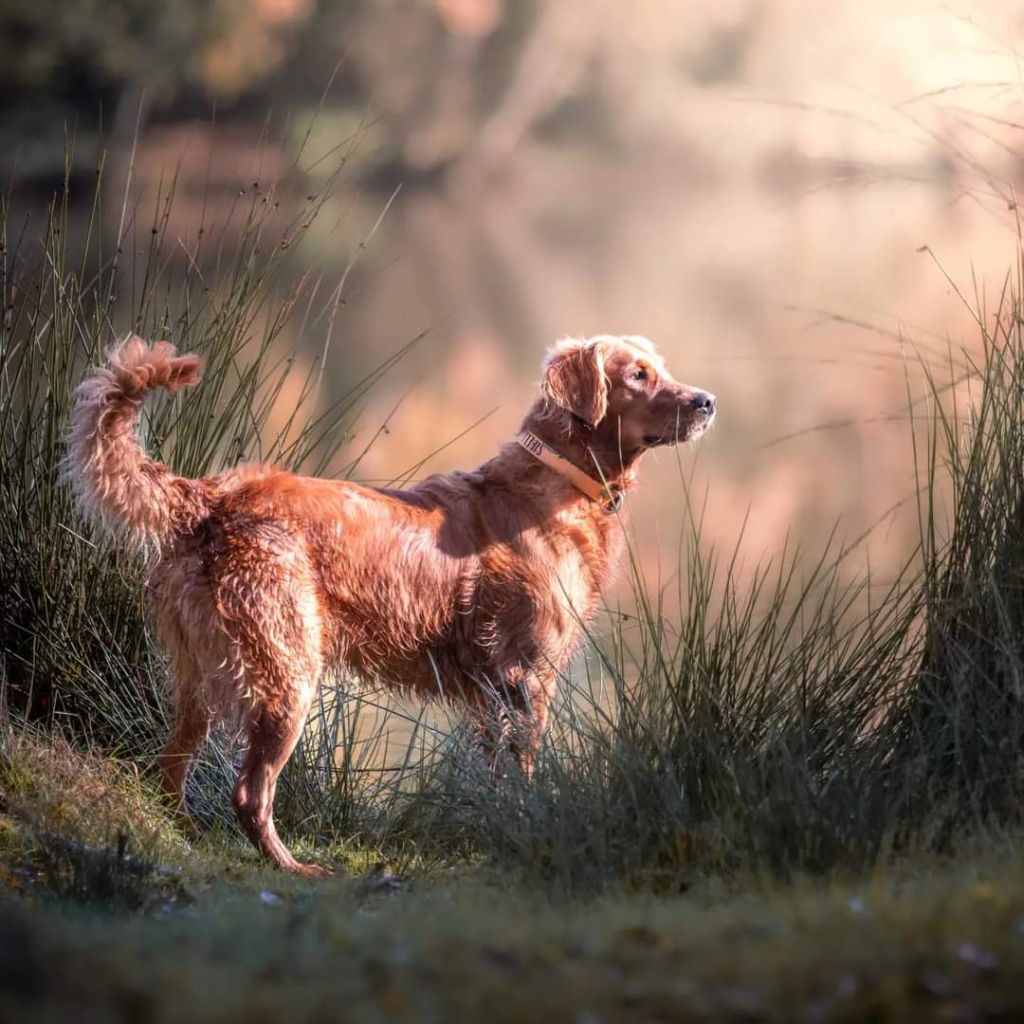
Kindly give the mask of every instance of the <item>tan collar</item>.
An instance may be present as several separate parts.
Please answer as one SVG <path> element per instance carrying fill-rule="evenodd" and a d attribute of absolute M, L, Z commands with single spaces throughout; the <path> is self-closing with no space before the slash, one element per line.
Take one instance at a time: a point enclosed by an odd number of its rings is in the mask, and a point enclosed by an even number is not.
<path fill-rule="evenodd" d="M 594 501 L 599 501 L 606 512 L 619 512 L 625 499 L 625 489 L 615 485 L 607 485 L 591 477 L 574 464 L 560 455 L 552 448 L 529 431 L 524 430 L 517 436 L 517 443 L 544 465 L 563 476 L 579 491 Z"/>

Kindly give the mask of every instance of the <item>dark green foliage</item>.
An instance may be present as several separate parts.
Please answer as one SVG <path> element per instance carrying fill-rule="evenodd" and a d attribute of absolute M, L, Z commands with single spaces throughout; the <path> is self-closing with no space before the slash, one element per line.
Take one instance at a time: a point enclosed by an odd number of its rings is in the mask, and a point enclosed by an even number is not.
<path fill-rule="evenodd" d="M 240 16 L 247 18 L 247 42 L 264 61 L 234 59 L 239 64 L 231 79 L 235 90 L 261 78 L 275 64 L 276 50 L 264 38 L 283 31 L 257 9 L 247 9 L 232 0 L 180 0 L 172 5 L 153 4 L 143 0 L 78 0 L 74 4 L 58 0 L 6 0 L 0 12 L 0 80 L 15 88 L 45 86 L 54 92 L 87 81 L 98 87 L 138 82 L 168 93 L 184 85 L 207 84 L 209 73 L 202 60 L 205 49 L 232 42 L 232 32 L 238 33 Z"/>
<path fill-rule="evenodd" d="M 915 782 L 906 810 L 908 820 L 945 808 L 942 832 L 1019 820 L 1024 794 L 1024 349 L 1018 277 L 1016 294 L 1005 294 L 993 317 L 978 319 L 983 346 L 979 361 L 969 363 L 966 372 L 974 400 L 968 409 L 945 409 L 936 404 L 935 430 L 929 440 L 929 478 L 923 510 L 922 534 L 925 540 L 923 656 L 894 726 L 895 766 Z M 937 462 L 951 480 L 951 503 L 948 514 L 939 501 Z M 939 524 L 949 521 L 947 537 Z"/>
<path fill-rule="evenodd" d="M 95 847 L 46 831 L 39 831 L 36 835 L 48 892 L 57 899 L 109 909 L 118 908 L 133 910 L 141 908 L 154 893 L 158 869 L 156 863 L 129 852 L 127 835 L 120 831 L 112 845 L 104 847 Z"/>

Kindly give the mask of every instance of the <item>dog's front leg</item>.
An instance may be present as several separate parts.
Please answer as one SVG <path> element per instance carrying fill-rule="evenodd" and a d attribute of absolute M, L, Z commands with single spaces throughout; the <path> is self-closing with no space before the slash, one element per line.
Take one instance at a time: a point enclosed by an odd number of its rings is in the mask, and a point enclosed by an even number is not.
<path fill-rule="evenodd" d="M 504 774 L 502 762 L 510 755 L 527 780 L 532 776 L 538 752 L 548 723 L 550 703 L 555 677 L 554 670 L 544 673 L 517 665 L 498 673 L 498 682 L 490 682 L 485 686 L 486 700 L 476 725 L 478 746 L 491 772 L 499 776 Z"/>

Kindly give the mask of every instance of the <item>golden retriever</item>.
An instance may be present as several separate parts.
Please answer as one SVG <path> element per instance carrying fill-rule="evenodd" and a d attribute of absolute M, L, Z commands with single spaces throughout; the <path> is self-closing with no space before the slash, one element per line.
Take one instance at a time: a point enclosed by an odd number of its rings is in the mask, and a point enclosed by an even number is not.
<path fill-rule="evenodd" d="M 406 490 L 376 489 L 345 481 L 308 478 L 268 466 L 245 466 L 193 481 L 148 458 L 135 431 L 145 394 L 156 388 L 176 389 L 199 382 L 201 359 L 177 354 L 172 344 L 129 338 L 78 389 L 69 436 L 69 466 L 80 504 L 112 526 L 154 544 L 159 552 L 149 577 L 149 593 L 159 637 L 173 667 L 174 726 L 159 762 L 163 786 L 182 814 L 187 767 L 217 721 L 234 721 L 245 738 L 244 759 L 233 796 L 237 816 L 254 845 L 282 869 L 307 875 L 324 873 L 320 866 L 298 863 L 276 833 L 272 812 L 277 780 L 301 733 L 320 679 L 332 665 L 398 689 L 457 700 L 494 730 L 496 700 L 499 736 L 528 775 L 547 719 L 553 690 L 624 547 L 621 502 L 635 482 L 638 461 L 650 448 L 698 438 L 715 417 L 715 396 L 674 381 L 652 343 L 642 337 L 602 337 L 560 340 L 545 356 L 540 394 L 523 421 L 521 434 L 475 471 L 433 476 Z"/>

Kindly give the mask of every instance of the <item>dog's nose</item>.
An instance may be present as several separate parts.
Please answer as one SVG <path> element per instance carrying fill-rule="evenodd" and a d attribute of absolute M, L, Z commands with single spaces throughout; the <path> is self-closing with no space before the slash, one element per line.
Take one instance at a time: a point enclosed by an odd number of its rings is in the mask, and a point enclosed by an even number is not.
<path fill-rule="evenodd" d="M 713 394 L 701 391 L 696 393 L 691 400 L 691 404 L 695 412 L 703 414 L 710 417 L 715 411 L 716 405 L 716 398 Z"/>

